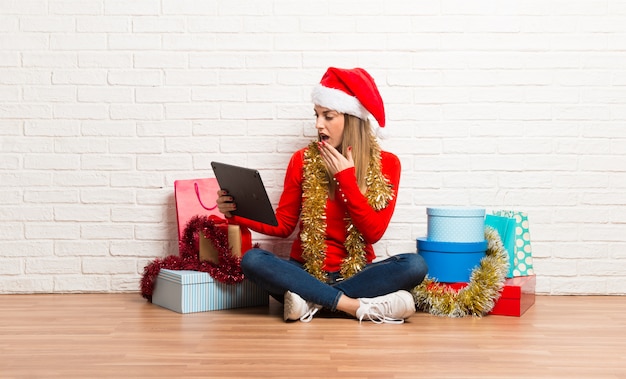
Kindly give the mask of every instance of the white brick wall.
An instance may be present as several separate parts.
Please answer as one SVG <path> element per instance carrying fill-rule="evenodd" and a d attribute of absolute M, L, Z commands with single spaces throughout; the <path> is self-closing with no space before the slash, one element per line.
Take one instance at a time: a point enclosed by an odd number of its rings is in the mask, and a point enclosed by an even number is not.
<path fill-rule="evenodd" d="M 211 176 L 209 161 L 218 160 L 260 168 L 274 202 L 278 197 L 288 156 L 314 136 L 310 90 L 328 66 L 365 67 L 373 74 L 386 101 L 390 137 L 382 145 L 402 157 L 403 175 L 397 210 L 386 237 L 376 246 L 380 256 L 415 250 L 415 238 L 426 234 L 425 206 L 468 205 L 529 211 L 539 292 L 550 294 L 625 294 L 626 257 L 626 6 L 619 0 L 344 1 L 40 0 L 0 0 L 0 293 L 137 291 L 142 267 L 154 258 L 177 253 L 173 182 L 177 179 Z M 256 240 L 284 255 L 290 243 L 255 235 Z"/>

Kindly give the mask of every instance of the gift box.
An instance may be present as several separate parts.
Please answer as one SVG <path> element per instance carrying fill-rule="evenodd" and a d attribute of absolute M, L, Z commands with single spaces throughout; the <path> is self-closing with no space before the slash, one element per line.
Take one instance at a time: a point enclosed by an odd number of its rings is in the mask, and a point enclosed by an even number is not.
<path fill-rule="evenodd" d="M 179 313 L 189 313 L 256 306 L 269 305 L 268 293 L 247 279 L 235 284 L 227 284 L 218 282 L 207 273 L 187 270 L 177 270 L 161 269 L 157 277 L 152 298 L 153 303 Z"/>
<path fill-rule="evenodd" d="M 535 303 L 535 295 L 536 275 L 529 276 L 509 278 L 505 280 L 504 285 L 500 296 L 492 309 L 488 314 L 493 315 L 513 316 L 520 317 Z M 457 291 L 467 286 L 469 283 L 464 282 L 462 283 L 439 283 L 436 285 L 441 285 Z"/>
<path fill-rule="evenodd" d="M 216 223 L 217 227 L 221 228 L 227 235 L 230 252 L 234 257 L 242 257 L 244 253 L 252 248 L 251 235 L 250 231 L 247 228 L 232 224 L 227 224 L 226 220 L 220 221 L 219 219 L 213 218 Z M 209 261 L 216 264 L 219 264 L 219 253 L 212 240 L 200 232 L 199 235 L 199 261 Z"/>
<path fill-rule="evenodd" d="M 427 240 L 446 242 L 481 242 L 485 239 L 484 232 L 484 225 L 485 209 L 479 208 L 449 207 L 443 207 L 439 208 L 427 208 Z"/>
<path fill-rule="evenodd" d="M 428 277 L 435 278 L 440 282 L 469 282 L 472 271 L 479 265 L 482 258 L 486 256 L 487 242 L 484 238 L 479 242 L 457 243 L 459 242 L 442 242 L 432 241 L 426 238 L 417 238 L 417 251 L 424 259 L 428 266 Z"/>
<path fill-rule="evenodd" d="M 497 315 L 514 316 L 519 317 L 525 313 L 535 302 L 535 297 L 536 275 L 528 275 L 530 276 L 518 277 L 506 279 L 501 295 L 499 299 L 492 310 L 489 314 Z"/>

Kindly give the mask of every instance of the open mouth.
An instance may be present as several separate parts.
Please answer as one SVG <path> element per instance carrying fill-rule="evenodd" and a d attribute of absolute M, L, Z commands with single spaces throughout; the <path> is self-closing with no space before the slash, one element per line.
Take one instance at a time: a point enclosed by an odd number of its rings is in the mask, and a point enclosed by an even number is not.
<path fill-rule="evenodd" d="M 319 134 L 319 140 L 322 141 L 328 141 L 328 140 L 330 137 L 324 134 Z"/>

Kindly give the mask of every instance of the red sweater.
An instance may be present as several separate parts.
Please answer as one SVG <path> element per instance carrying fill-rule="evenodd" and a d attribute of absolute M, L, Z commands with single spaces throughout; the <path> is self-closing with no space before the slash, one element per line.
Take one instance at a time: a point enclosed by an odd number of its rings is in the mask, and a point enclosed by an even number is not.
<path fill-rule="evenodd" d="M 372 245 L 381 239 L 386 230 L 394 211 L 400 177 L 401 167 L 398 157 L 391 153 L 382 151 L 381 156 L 382 173 L 392 185 L 393 197 L 386 208 L 376 212 L 369 204 L 366 197 L 360 192 L 356 179 L 355 168 L 349 168 L 338 173 L 334 176 L 338 183 L 337 190 L 334 200 L 328 199 L 326 205 L 327 226 L 326 233 L 326 255 L 324 269 L 329 272 L 339 271 L 343 259 L 348 255 L 344 245 L 347 224 L 344 219 L 345 215 L 350 215 L 354 225 L 361 233 L 366 243 L 366 257 L 368 264 L 376 257 Z M 276 212 L 278 226 L 273 226 L 236 216 L 230 217 L 229 222 L 245 226 L 252 230 L 269 236 L 287 237 L 291 235 L 297 225 L 302 228 L 300 216 L 302 202 L 303 164 L 304 152 L 308 148 L 304 148 L 293 154 L 286 171 L 284 186 Z M 304 262 L 300 237 L 296 238 L 292 245 L 290 256 L 300 262 Z"/>

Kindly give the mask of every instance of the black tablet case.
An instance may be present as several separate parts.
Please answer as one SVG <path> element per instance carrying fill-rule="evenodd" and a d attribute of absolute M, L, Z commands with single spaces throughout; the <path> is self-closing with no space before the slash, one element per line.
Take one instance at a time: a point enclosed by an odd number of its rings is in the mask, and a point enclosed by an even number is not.
<path fill-rule="evenodd" d="M 278 225 L 273 208 L 270 201 L 258 170 L 217 162 L 211 162 L 212 169 L 219 184 L 221 189 L 228 191 L 230 196 L 232 196 L 238 208 L 230 213 L 241 217 L 261 222 L 270 225 L 276 226 Z"/>

